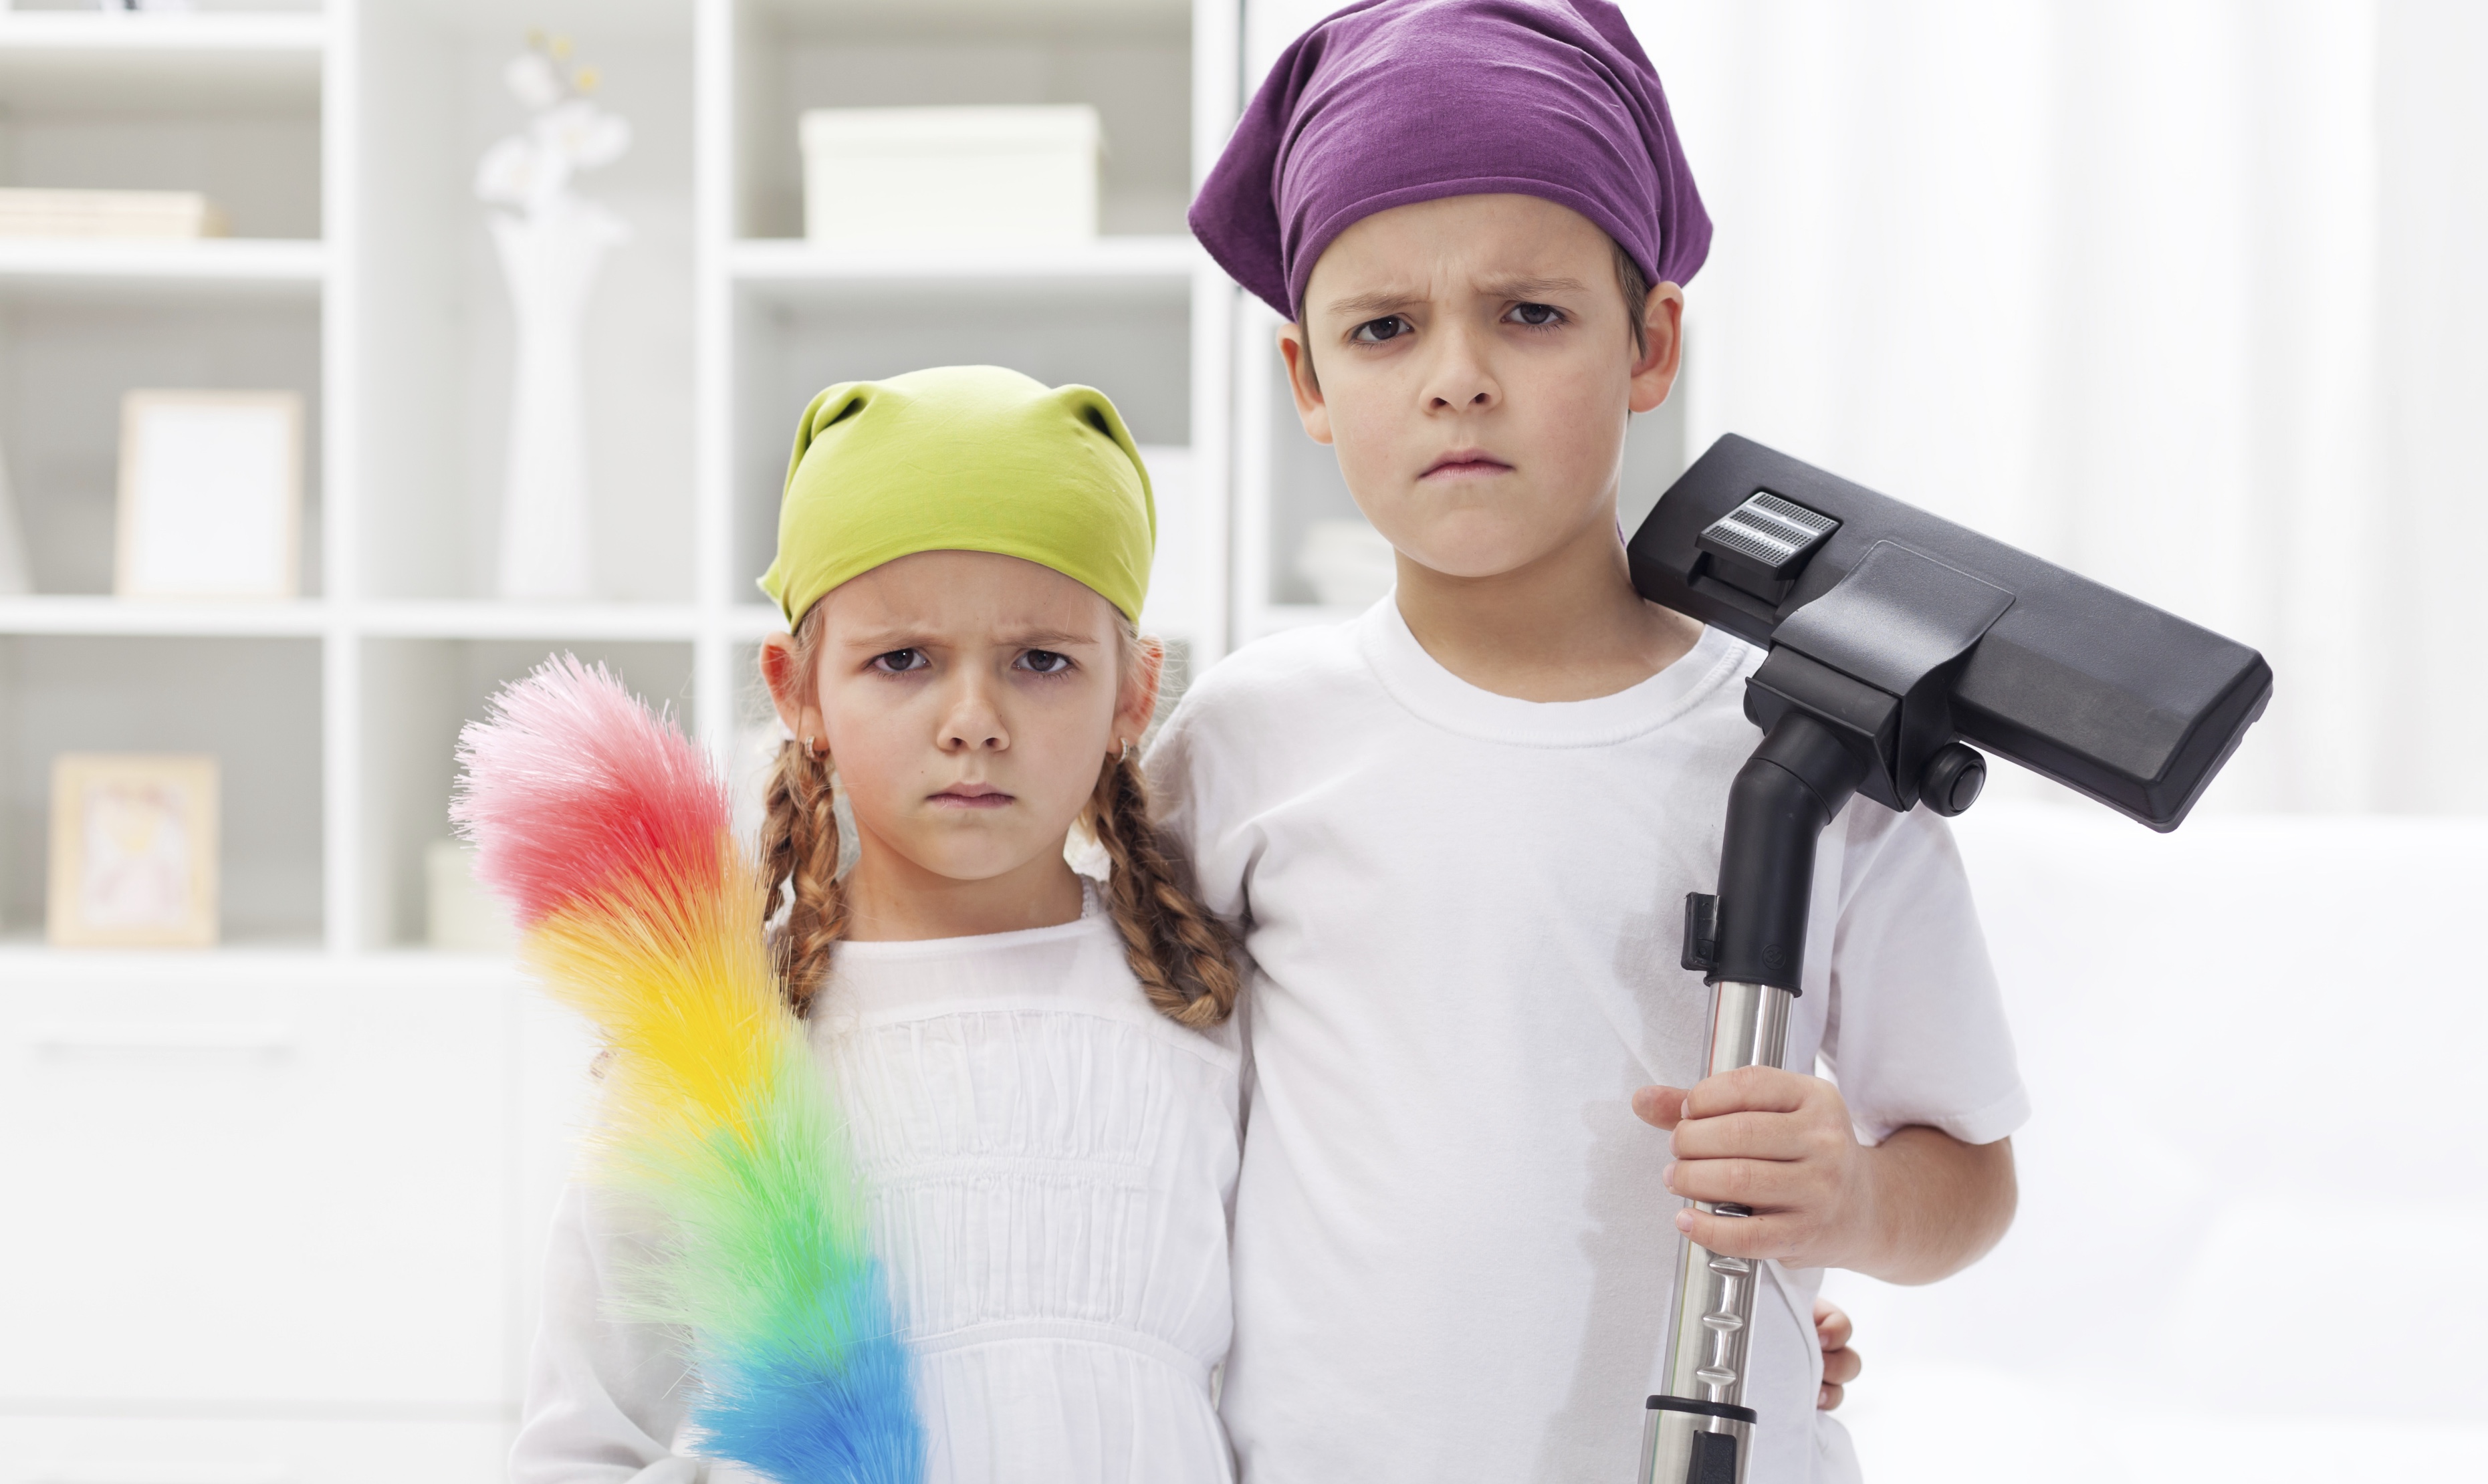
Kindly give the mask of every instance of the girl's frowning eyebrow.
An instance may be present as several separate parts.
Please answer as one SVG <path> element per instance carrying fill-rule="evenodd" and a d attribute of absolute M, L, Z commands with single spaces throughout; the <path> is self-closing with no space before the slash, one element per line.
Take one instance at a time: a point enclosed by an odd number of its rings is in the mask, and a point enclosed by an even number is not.
<path fill-rule="evenodd" d="M 836 642 L 841 649 L 878 654 L 903 648 L 945 649 L 955 647 L 960 636 L 900 624 L 854 630 L 836 634 Z M 1033 648 L 1060 651 L 1093 648 L 1100 642 L 1091 634 L 1048 627 L 1034 627 L 1024 630 L 1004 630 L 988 637 L 973 637 L 970 642 L 988 642 L 1016 649 Z"/>

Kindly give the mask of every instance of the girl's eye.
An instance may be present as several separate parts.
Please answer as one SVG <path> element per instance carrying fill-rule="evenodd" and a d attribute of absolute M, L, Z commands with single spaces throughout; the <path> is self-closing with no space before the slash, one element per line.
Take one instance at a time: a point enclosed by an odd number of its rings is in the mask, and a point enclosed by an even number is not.
<path fill-rule="evenodd" d="M 1361 343 L 1377 344 L 1399 337 L 1414 328 L 1403 318 L 1394 315 L 1367 322 L 1356 326 L 1351 332 L 1351 340 Z"/>
<path fill-rule="evenodd" d="M 906 673 L 929 667 L 929 658 L 921 650 L 910 648 L 887 653 L 876 657 L 870 662 L 870 667 L 881 673 L 893 675 Z"/>
<path fill-rule="evenodd" d="M 1055 652 L 1033 649 L 1022 653 L 1018 662 L 1019 666 L 1041 675 L 1062 674 L 1072 668 L 1073 662 L 1067 656 Z"/>
<path fill-rule="evenodd" d="M 1553 306 L 1538 303 L 1520 303 L 1511 311 L 1511 318 L 1523 324 L 1533 326 L 1544 326 L 1562 322 L 1564 317 L 1563 311 Z"/>

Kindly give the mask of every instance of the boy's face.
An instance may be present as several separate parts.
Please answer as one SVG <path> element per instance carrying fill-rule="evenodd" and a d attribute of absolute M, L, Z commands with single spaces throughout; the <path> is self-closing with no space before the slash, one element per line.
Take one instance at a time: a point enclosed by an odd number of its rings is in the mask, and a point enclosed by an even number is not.
<path fill-rule="evenodd" d="M 1450 577 L 1491 577 L 1521 569 L 1581 538 L 1587 526 L 1613 527 L 1616 484 L 1628 414 L 1662 403 L 1677 372 L 1682 293 L 1671 283 L 1655 287 L 1644 311 L 1648 349 L 1636 350 L 1607 235 L 1584 216 L 1540 197 L 1509 194 L 1452 197 L 1392 209 L 1362 219 L 1334 240 L 1315 265 L 1305 294 L 1304 322 L 1281 331 L 1296 405 L 1308 434 L 1334 447 L 1358 507 L 1405 558 Z"/>

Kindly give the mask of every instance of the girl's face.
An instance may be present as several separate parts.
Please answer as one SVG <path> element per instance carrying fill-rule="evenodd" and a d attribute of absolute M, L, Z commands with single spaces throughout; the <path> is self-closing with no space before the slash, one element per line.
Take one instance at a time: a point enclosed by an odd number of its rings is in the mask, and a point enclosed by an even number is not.
<path fill-rule="evenodd" d="M 775 637 L 764 663 L 780 717 L 797 738 L 824 738 L 856 820 L 862 851 L 857 885 L 891 884 L 922 873 L 953 882 L 1004 882 L 1016 875 L 1068 878 L 1061 854 L 1066 832 L 1093 793 L 1103 762 L 1141 737 L 1155 703 L 1156 665 L 1127 663 L 1119 615 L 1084 584 L 1032 561 L 983 552 L 933 551 L 905 556 L 846 582 L 820 601 L 821 637 L 810 676 L 795 675 L 788 640 Z"/>

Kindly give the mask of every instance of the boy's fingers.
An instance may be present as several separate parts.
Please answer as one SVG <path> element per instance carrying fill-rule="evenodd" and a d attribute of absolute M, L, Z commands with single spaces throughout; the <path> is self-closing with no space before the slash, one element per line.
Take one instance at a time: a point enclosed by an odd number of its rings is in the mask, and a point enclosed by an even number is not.
<path fill-rule="evenodd" d="M 1840 1385 L 1825 1384 L 1819 1388 L 1818 1411 L 1827 1411 L 1836 1410 L 1843 1400 L 1844 1389 Z"/>
<path fill-rule="evenodd" d="M 1716 1254 L 1742 1257 L 1777 1257 L 1793 1249 L 1788 1240 L 1786 1219 L 1772 1217 L 1722 1217 L 1687 1206 L 1679 1211 L 1676 1224 L 1696 1243 Z"/>
<path fill-rule="evenodd" d="M 1842 1349 L 1850 1343 L 1853 1333 L 1852 1322 L 1843 1309 L 1826 1300 L 1817 1298 L 1814 1306 L 1814 1320 L 1818 1332 L 1820 1346 L 1826 1353 Z"/>
<path fill-rule="evenodd" d="M 1685 1094 L 1682 1118 L 1708 1118 L 1739 1111 L 1793 1113 L 1802 1106 L 1815 1079 L 1780 1068 L 1755 1065 L 1706 1078 Z"/>
<path fill-rule="evenodd" d="M 1696 1161 L 1677 1161 L 1662 1169 L 1663 1184 L 1671 1194 L 1686 1199 L 1779 1210 L 1796 1206 L 1805 1187 L 1800 1184 L 1799 1166 L 1780 1162 L 1730 1159 L 1707 1159 Z"/>
<path fill-rule="evenodd" d="M 1670 1142 L 1671 1152 L 1680 1159 L 1717 1159 L 1736 1158 L 1773 1161 L 1796 1161 L 1815 1151 L 1804 1121 L 1784 1113 L 1742 1111 L 1679 1122 Z"/>
<path fill-rule="evenodd" d="M 1646 1122 L 1663 1130 L 1673 1130 L 1682 1118 L 1686 1092 L 1682 1089 L 1659 1085 L 1639 1088 L 1631 1097 L 1631 1107 L 1636 1116 Z"/>

